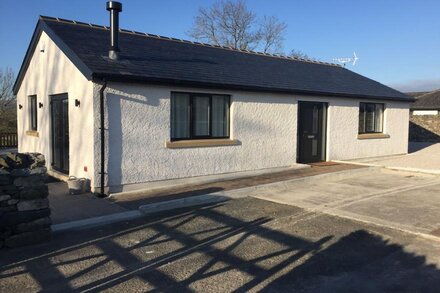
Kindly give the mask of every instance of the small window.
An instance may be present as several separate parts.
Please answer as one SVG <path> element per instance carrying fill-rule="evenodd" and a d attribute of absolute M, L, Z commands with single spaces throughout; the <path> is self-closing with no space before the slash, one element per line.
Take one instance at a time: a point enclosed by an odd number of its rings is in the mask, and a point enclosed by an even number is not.
<path fill-rule="evenodd" d="M 359 134 L 370 133 L 382 133 L 383 131 L 384 104 L 374 103 L 360 103 L 359 116 Z"/>
<path fill-rule="evenodd" d="M 229 138 L 229 117 L 230 97 L 226 95 L 222 95 L 187 93 L 171 93 L 171 140 L 194 139 L 225 138 Z"/>
<path fill-rule="evenodd" d="M 30 125 L 30 130 L 33 131 L 37 131 L 37 96 L 35 95 L 33 95 L 29 97 L 29 107 Z"/>

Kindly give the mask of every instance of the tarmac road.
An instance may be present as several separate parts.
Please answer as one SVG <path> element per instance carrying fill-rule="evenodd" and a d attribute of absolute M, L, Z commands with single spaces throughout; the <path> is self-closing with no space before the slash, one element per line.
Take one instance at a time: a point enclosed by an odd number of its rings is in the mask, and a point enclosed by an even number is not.
<path fill-rule="evenodd" d="M 194 291 L 203 292 L 252 291 L 281 292 L 378 292 L 382 291 L 409 292 L 436 292 L 440 286 L 440 240 L 421 237 L 416 235 L 317 212 L 311 212 L 297 207 L 279 204 L 255 198 L 241 198 L 218 204 L 195 208 L 170 211 L 143 218 L 80 231 L 68 231 L 55 233 L 51 243 L 0 252 L 0 292 L 48 292 L 93 291 L 130 292 L 153 291 L 182 292 Z"/>

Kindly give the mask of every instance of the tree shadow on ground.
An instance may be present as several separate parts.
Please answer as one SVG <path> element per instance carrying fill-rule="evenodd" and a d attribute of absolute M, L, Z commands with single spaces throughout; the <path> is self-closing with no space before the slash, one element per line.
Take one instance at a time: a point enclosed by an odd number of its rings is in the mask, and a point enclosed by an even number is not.
<path fill-rule="evenodd" d="M 428 265 L 424 256 L 418 256 L 405 252 L 402 246 L 394 244 L 364 230 L 358 230 L 344 237 L 326 249 L 316 254 L 303 264 L 264 288 L 264 292 L 283 291 L 289 288 L 299 291 L 320 292 L 404 292 L 432 292 L 437 291 L 440 285 L 440 273 L 435 265 Z"/>
<path fill-rule="evenodd" d="M 379 236 L 360 229 L 344 232 L 342 236 L 336 236 L 324 230 L 317 235 L 315 226 L 311 231 L 304 231 L 296 225 L 297 221 L 314 220 L 315 214 L 299 209 L 256 200 L 245 199 L 214 205 L 208 205 L 195 209 L 184 209 L 124 223 L 117 223 L 104 227 L 75 232 L 56 234 L 52 243 L 10 251 L 0 252 L 0 291 L 7 290 L 11 292 L 24 290 L 59 291 L 100 291 L 105 290 L 190 292 L 195 291 L 236 291 L 263 290 L 268 292 L 301 291 L 434 291 L 440 287 L 440 271 L 433 265 L 427 264 L 424 256 L 418 256 L 405 251 L 402 246 L 388 242 Z M 304 237 L 310 232 L 314 237 Z"/>

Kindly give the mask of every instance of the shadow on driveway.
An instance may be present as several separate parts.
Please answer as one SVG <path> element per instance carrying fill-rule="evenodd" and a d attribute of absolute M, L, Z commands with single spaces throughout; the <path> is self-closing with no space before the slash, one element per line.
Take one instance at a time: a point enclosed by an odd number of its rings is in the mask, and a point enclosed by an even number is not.
<path fill-rule="evenodd" d="M 397 291 L 426 292 L 438 290 L 440 283 L 440 271 L 433 265 L 428 265 L 424 256 L 418 256 L 404 251 L 401 245 L 393 244 L 349 221 L 255 199 L 240 199 L 221 204 L 209 205 L 191 210 L 182 210 L 124 223 L 113 224 L 102 228 L 54 235 L 52 243 L 32 247 L 0 252 L 0 291 L 16 292 L 23 291 L 98 291 L 109 289 L 116 291 L 163 291 L 184 292 L 201 291 L 205 292 L 231 291 L 244 292 L 249 290 L 278 291 Z"/>
<path fill-rule="evenodd" d="M 410 141 L 408 144 L 408 152 L 409 154 L 417 152 L 429 147 L 436 144 L 435 142 L 418 142 Z"/>

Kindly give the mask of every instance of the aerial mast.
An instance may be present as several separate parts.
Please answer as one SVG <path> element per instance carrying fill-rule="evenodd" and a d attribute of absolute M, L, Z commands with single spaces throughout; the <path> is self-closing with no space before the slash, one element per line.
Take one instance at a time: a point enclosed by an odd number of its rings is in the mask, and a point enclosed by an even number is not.
<path fill-rule="evenodd" d="M 344 67 L 345 67 L 347 63 L 352 63 L 353 66 L 355 66 L 356 62 L 359 58 L 357 56 L 355 52 L 353 52 L 353 57 L 339 58 L 334 58 L 333 61 L 335 62 L 342 63 Z"/>

